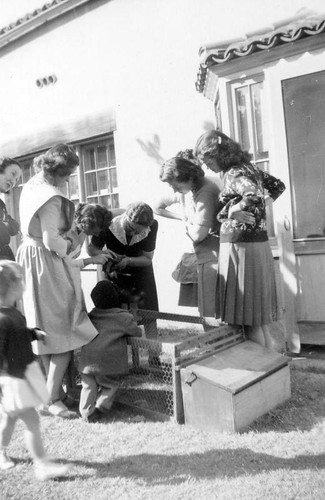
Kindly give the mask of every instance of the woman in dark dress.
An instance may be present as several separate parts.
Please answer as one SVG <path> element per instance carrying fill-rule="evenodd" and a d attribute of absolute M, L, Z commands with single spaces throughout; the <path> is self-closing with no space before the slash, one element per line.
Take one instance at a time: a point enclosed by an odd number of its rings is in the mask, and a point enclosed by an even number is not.
<path fill-rule="evenodd" d="M 106 247 L 107 251 L 111 256 L 114 262 L 111 271 L 116 272 L 117 284 L 122 288 L 126 288 L 141 297 L 139 304 L 141 309 L 145 309 L 158 311 L 158 299 L 152 261 L 156 244 L 156 240 L 158 228 L 158 222 L 154 219 L 152 210 L 150 206 L 142 202 L 135 202 L 128 205 L 124 213 L 113 218 L 111 224 L 106 226 L 98 235 L 93 235 L 88 250 L 89 255 L 93 256 L 102 253 L 102 249 Z"/>
<path fill-rule="evenodd" d="M 0 198 L 0 259 L 6 259 L 15 260 L 14 255 L 9 245 L 11 237 L 19 233 L 19 225 L 7 212 L 5 203 Z M 8 193 L 15 185 L 21 175 L 22 171 L 20 164 L 14 159 L 8 157 L 0 158 L 0 193 Z"/>

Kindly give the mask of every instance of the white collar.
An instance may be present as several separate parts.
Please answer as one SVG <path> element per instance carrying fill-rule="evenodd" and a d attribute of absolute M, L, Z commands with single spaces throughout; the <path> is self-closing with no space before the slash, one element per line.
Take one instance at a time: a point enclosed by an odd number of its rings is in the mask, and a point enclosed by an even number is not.
<path fill-rule="evenodd" d="M 116 238 L 123 244 L 129 246 L 133 245 L 141 241 L 146 238 L 151 230 L 149 226 L 145 231 L 141 232 L 143 233 L 133 235 L 129 244 L 126 239 L 126 234 L 122 224 L 124 216 L 124 214 L 114 217 L 109 227 L 109 229 Z"/>

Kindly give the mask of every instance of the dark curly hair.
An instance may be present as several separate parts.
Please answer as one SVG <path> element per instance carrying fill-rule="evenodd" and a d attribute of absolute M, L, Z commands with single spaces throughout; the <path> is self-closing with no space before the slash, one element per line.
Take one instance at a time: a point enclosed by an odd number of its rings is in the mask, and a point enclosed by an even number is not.
<path fill-rule="evenodd" d="M 176 155 L 176 157 L 180 157 L 186 159 L 199 166 L 200 166 L 199 160 L 198 160 L 194 154 L 193 149 L 186 149 L 179 151 Z"/>
<path fill-rule="evenodd" d="M 63 177 L 74 172 L 74 171 L 79 164 L 79 158 L 77 155 L 73 146 L 66 144 L 58 144 L 51 148 L 46 152 L 34 158 L 33 165 L 34 171 L 37 173 L 41 171 L 51 177 Z"/>
<path fill-rule="evenodd" d="M 206 156 L 215 158 L 221 171 L 225 171 L 234 166 L 244 164 L 249 164 L 251 160 L 251 156 L 247 151 L 243 151 L 239 143 L 235 141 L 222 132 L 214 130 L 203 133 L 198 139 L 194 151 L 194 155 L 197 157 L 202 157 Z"/>
<path fill-rule="evenodd" d="M 110 225 L 113 217 L 111 212 L 103 205 L 87 203 L 79 203 L 76 209 L 75 216 L 75 221 L 76 227 L 80 230 L 90 234 L 97 228 L 102 230 Z"/>
<path fill-rule="evenodd" d="M 170 159 L 165 162 L 161 167 L 160 174 L 159 176 L 161 181 L 170 184 L 174 182 L 179 182 L 184 183 L 192 181 L 195 190 L 204 176 L 205 175 L 203 169 L 198 164 L 191 161 L 185 157 L 184 152 L 179 152 L 177 156 Z M 190 149 L 185 151 L 191 151 Z"/>
<path fill-rule="evenodd" d="M 22 167 L 18 161 L 13 159 L 9 157 L 0 157 L 0 174 L 4 173 L 7 167 L 11 165 L 16 165 L 20 168 L 22 169 Z"/>

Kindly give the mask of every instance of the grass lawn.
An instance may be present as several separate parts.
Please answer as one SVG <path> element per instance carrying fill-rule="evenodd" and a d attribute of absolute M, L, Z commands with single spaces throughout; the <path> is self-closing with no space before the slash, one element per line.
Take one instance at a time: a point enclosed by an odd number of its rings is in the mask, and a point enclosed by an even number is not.
<path fill-rule="evenodd" d="M 144 417 L 115 407 L 110 416 L 100 423 L 88 424 L 80 420 L 66 421 L 53 417 L 42 417 L 42 429 L 48 453 L 63 463 L 70 463 L 72 467 L 68 477 L 41 483 L 34 479 L 32 465 L 23 443 L 23 424 L 18 424 L 8 453 L 16 461 L 16 467 L 8 472 L 0 472 L 0 500 L 43 500 L 88 499 L 104 500 L 113 499 L 179 500 L 242 499 L 253 500 L 270 499 L 291 500 L 325 499 L 325 408 L 324 385 L 325 363 L 315 367 L 298 361 L 291 363 L 292 387 L 292 397 L 290 401 L 259 419 L 246 431 L 239 434 L 209 434 L 184 425 L 180 426 L 171 422 L 153 422 Z"/>

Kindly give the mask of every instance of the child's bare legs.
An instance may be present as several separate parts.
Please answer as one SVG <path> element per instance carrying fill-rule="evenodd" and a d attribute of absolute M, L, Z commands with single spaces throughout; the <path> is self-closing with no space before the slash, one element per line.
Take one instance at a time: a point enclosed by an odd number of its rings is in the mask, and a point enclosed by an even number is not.
<path fill-rule="evenodd" d="M 13 461 L 7 457 L 7 448 L 10 442 L 16 423 L 17 417 L 10 417 L 6 414 L 4 412 L 1 416 L 0 431 L 0 469 L 4 470 L 9 469 L 15 465 Z"/>
<path fill-rule="evenodd" d="M 26 427 L 24 434 L 25 434 L 25 440 L 26 446 L 34 462 L 44 460 L 45 456 L 45 452 L 41 437 L 39 416 L 34 408 L 30 408 L 23 412 L 19 416 L 24 423 Z"/>
<path fill-rule="evenodd" d="M 70 468 L 66 465 L 56 464 L 47 459 L 41 435 L 40 422 L 37 411 L 33 408 L 23 411 L 19 416 L 26 426 L 25 433 L 25 440 L 26 446 L 33 460 L 35 467 L 35 474 L 37 479 L 45 480 L 65 475 Z"/>

